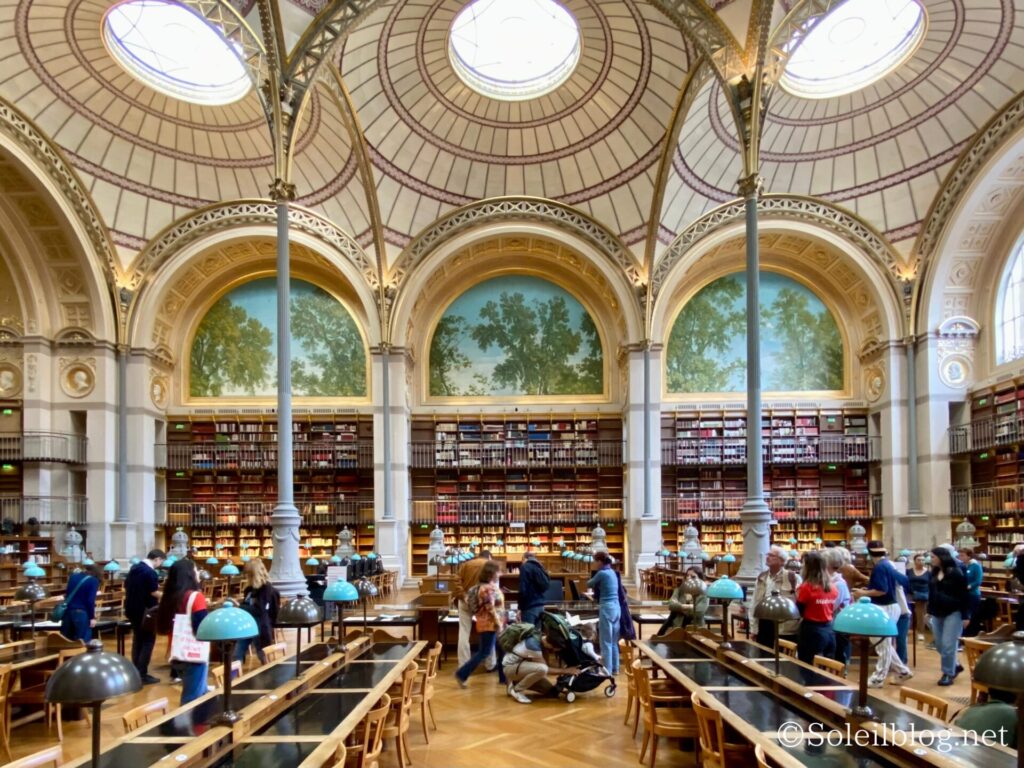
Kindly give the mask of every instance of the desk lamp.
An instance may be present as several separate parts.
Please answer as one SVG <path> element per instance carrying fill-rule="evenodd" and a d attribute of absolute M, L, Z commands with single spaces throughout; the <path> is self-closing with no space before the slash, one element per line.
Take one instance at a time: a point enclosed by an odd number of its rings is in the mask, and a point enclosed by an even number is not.
<path fill-rule="evenodd" d="M 94 565 L 95 563 L 93 559 L 88 557 L 82 561 L 82 565 Z"/>
<path fill-rule="evenodd" d="M 116 578 L 117 573 L 121 570 L 119 563 L 115 560 L 111 560 L 104 566 L 103 571 L 107 574 L 109 579 L 112 581 Z"/>
<path fill-rule="evenodd" d="M 320 564 L 319 560 L 315 557 L 309 557 L 305 563 L 306 566 L 314 568 L 317 568 Z"/>
<path fill-rule="evenodd" d="M 28 602 L 30 606 L 30 616 L 31 634 L 33 641 L 35 638 L 35 604 L 40 601 L 46 599 L 47 593 L 45 589 L 36 582 L 36 578 L 45 578 L 45 571 L 32 562 L 30 567 L 23 572 L 29 582 L 16 589 L 14 596 L 15 600 Z"/>
<path fill-rule="evenodd" d="M 897 635 L 896 624 L 881 607 L 872 604 L 869 597 L 863 597 L 839 613 L 833 621 L 833 628 L 835 632 L 849 635 L 851 640 L 856 640 L 860 648 L 860 667 L 858 705 L 851 710 L 854 716 L 865 718 L 873 718 L 873 712 L 867 703 L 868 660 L 871 638 L 876 637 L 887 643 L 889 638 Z"/>
<path fill-rule="evenodd" d="M 736 559 L 735 555 L 730 552 L 728 552 L 722 556 L 720 562 L 725 564 L 726 577 L 727 576 L 731 577 Z"/>
<path fill-rule="evenodd" d="M 765 620 L 773 622 L 775 626 L 774 656 L 775 660 L 775 675 L 779 677 L 780 671 L 779 642 L 779 624 L 800 618 L 799 611 L 794 601 L 789 598 L 781 596 L 778 590 L 773 590 L 771 594 L 754 607 L 754 617 L 760 621 Z"/>
<path fill-rule="evenodd" d="M 225 600 L 221 608 L 209 612 L 199 625 L 196 635 L 196 640 L 220 643 L 224 668 L 224 698 L 223 713 L 216 719 L 215 724 L 232 725 L 242 717 L 231 708 L 231 689 L 232 681 L 231 668 L 234 644 L 237 640 L 250 639 L 258 635 L 259 631 L 254 617 L 246 611 L 239 608 L 230 600 Z"/>
<path fill-rule="evenodd" d="M 55 670 L 46 685 L 45 698 L 48 703 L 71 705 L 86 705 L 92 707 L 92 766 L 100 766 L 101 724 L 101 708 L 105 700 L 125 694 L 139 691 L 142 687 L 140 676 L 132 663 L 125 657 L 115 653 L 105 652 L 101 640 L 92 640 L 87 647 L 87 651 L 69 659 Z"/>
<path fill-rule="evenodd" d="M 301 674 L 301 629 L 314 626 L 322 621 L 323 617 L 320 607 L 305 593 L 301 593 L 280 607 L 276 625 L 283 627 L 294 627 L 297 631 L 296 670 L 296 679 Z"/>
<path fill-rule="evenodd" d="M 218 557 L 210 556 L 206 561 L 206 565 L 215 566 L 219 564 Z"/>
<path fill-rule="evenodd" d="M 974 670 L 974 679 L 997 689 L 1017 693 L 1017 768 L 1024 768 L 1024 691 L 1024 632 L 1015 632 L 1009 641 L 995 645 L 986 651 L 979 657 Z"/>
<path fill-rule="evenodd" d="M 744 595 L 742 587 L 726 575 L 715 580 L 707 589 L 707 598 L 719 600 L 723 603 L 723 633 L 724 641 L 720 647 L 724 650 L 732 650 L 730 639 L 730 629 L 728 617 L 729 604 L 734 600 L 742 600 Z"/>
<path fill-rule="evenodd" d="M 344 652 L 345 648 L 344 636 L 345 632 L 342 603 L 355 601 L 359 600 L 360 596 L 355 586 L 350 582 L 344 579 L 337 579 L 326 589 L 322 599 L 327 603 L 337 603 L 340 645 L 339 649 Z"/>
<path fill-rule="evenodd" d="M 329 561 L 332 566 L 337 566 L 341 564 L 342 558 L 338 555 L 333 555 Z"/>
<path fill-rule="evenodd" d="M 367 605 L 369 597 L 374 597 L 378 594 L 378 590 L 375 584 L 369 579 L 362 577 L 356 582 L 355 587 L 362 603 L 363 611 L 363 635 L 367 635 Z"/>

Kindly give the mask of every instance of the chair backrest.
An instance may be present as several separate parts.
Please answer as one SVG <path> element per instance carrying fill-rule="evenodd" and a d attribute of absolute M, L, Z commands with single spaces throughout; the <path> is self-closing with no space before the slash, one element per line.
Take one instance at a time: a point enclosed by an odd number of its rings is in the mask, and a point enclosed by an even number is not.
<path fill-rule="evenodd" d="M 685 628 L 679 627 L 674 627 L 667 632 L 661 635 L 654 636 L 651 641 L 674 642 L 682 641 L 687 638 L 688 634 Z"/>
<path fill-rule="evenodd" d="M 275 643 L 264 647 L 263 646 L 262 650 L 266 657 L 268 663 L 273 663 L 286 657 L 287 653 L 287 645 L 284 643 Z"/>
<path fill-rule="evenodd" d="M 345 768 L 347 753 L 344 743 L 339 743 L 337 747 L 333 758 L 334 762 L 331 764 L 331 768 Z"/>
<path fill-rule="evenodd" d="M 900 702 L 905 703 L 909 700 L 915 703 L 917 711 L 923 711 L 946 722 L 948 715 L 949 703 L 945 699 L 913 688 L 901 687 L 899 691 Z"/>
<path fill-rule="evenodd" d="M 72 640 L 64 636 L 58 632 L 52 632 L 46 634 L 45 647 L 46 651 L 59 651 L 64 649 L 85 648 L 84 642 L 80 640 Z"/>
<path fill-rule="evenodd" d="M 963 638 L 963 642 L 968 669 L 973 680 L 975 666 L 978 659 L 983 653 L 995 644 L 971 638 Z"/>
<path fill-rule="evenodd" d="M 847 675 L 846 665 L 842 662 L 822 656 L 816 655 L 813 660 L 813 666 L 819 669 L 830 672 L 846 679 Z"/>
<path fill-rule="evenodd" d="M 719 711 L 707 705 L 706 701 L 698 693 L 690 700 L 697 719 L 700 747 L 705 759 L 709 756 L 721 766 L 724 766 L 725 740 L 723 720 Z"/>
<path fill-rule="evenodd" d="M 224 667 L 219 665 L 212 670 L 212 674 L 216 687 L 223 687 L 225 682 Z M 242 673 L 242 666 L 241 661 L 236 660 L 232 662 L 230 667 L 232 679 Z"/>
<path fill-rule="evenodd" d="M 635 659 L 630 666 L 632 671 L 632 675 L 636 688 L 636 693 L 639 706 L 647 720 L 654 724 L 658 722 L 657 711 L 651 695 L 650 671 L 643 667 L 640 659 Z"/>
<path fill-rule="evenodd" d="M 373 643 L 394 644 L 398 644 L 407 642 L 407 639 L 402 637 L 397 637 L 384 630 L 379 629 L 375 629 L 372 634 Z"/>
<path fill-rule="evenodd" d="M 754 751 L 758 766 L 758 768 L 772 768 L 769 764 L 762 745 L 757 744 Z"/>
<path fill-rule="evenodd" d="M 410 662 L 403 672 L 401 680 L 401 697 L 400 701 L 393 701 L 392 707 L 396 712 L 396 725 L 402 725 L 403 719 L 406 723 L 411 715 L 413 690 L 416 678 L 420 668 L 416 662 Z"/>
<path fill-rule="evenodd" d="M 167 713 L 169 708 L 169 703 L 168 698 L 164 697 L 140 705 L 124 713 L 122 718 L 125 732 L 129 733 L 135 730 L 155 717 L 161 716 Z"/>
<path fill-rule="evenodd" d="M 795 658 L 797 657 L 797 646 L 795 642 L 782 639 L 778 639 L 778 643 L 780 652 L 785 655 Z"/>
<path fill-rule="evenodd" d="M 426 684 L 431 684 L 437 677 L 440 659 L 443 649 L 443 644 L 438 640 L 434 645 L 427 650 L 424 670 L 423 679 Z"/>
<path fill-rule="evenodd" d="M 5 768 L 42 768 L 45 766 L 53 766 L 53 768 L 58 768 L 61 762 L 62 756 L 62 747 L 58 744 L 14 761 L 6 764 Z"/>

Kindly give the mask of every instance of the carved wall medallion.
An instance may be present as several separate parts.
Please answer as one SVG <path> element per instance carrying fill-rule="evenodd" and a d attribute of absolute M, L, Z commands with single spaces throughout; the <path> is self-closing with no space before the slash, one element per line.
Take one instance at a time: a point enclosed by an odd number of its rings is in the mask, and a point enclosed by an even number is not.
<path fill-rule="evenodd" d="M 91 366 L 85 361 L 80 360 L 66 361 L 62 359 L 61 364 L 62 371 L 60 377 L 61 388 L 68 397 L 81 398 L 88 396 L 93 390 L 95 386 L 95 374 Z"/>
<path fill-rule="evenodd" d="M 166 376 L 150 371 L 150 395 L 153 405 L 157 408 L 163 410 L 167 406 L 169 391 L 169 382 Z"/>
<path fill-rule="evenodd" d="M 969 358 L 963 354 L 951 354 L 940 363 L 939 374 L 943 383 L 952 388 L 964 388 L 970 379 L 972 367 Z"/>
<path fill-rule="evenodd" d="M 881 364 L 868 365 L 863 370 L 863 380 L 865 397 L 870 402 L 875 402 L 879 400 L 885 390 L 886 384 L 886 380 L 884 368 Z"/>
<path fill-rule="evenodd" d="M 22 374 L 20 369 L 12 362 L 0 362 L 0 398 L 12 398 L 16 396 L 21 392 L 22 386 Z"/>

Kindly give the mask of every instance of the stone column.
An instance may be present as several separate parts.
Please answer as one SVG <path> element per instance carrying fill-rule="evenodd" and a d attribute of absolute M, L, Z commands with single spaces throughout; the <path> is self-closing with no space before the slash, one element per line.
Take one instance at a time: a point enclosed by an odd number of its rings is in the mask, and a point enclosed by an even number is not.
<path fill-rule="evenodd" d="M 871 491 L 881 494 L 881 513 L 885 539 L 898 551 L 908 535 L 902 529 L 911 530 L 916 524 L 909 516 L 909 493 L 907 463 L 906 354 L 902 342 L 894 342 L 882 346 L 861 358 L 861 365 L 865 379 L 866 394 L 871 405 L 869 411 L 870 433 L 878 436 L 879 463 L 871 467 L 877 483 Z M 862 520 L 866 527 L 868 521 Z"/>
<path fill-rule="evenodd" d="M 24 339 L 23 352 L 23 372 L 22 429 L 24 433 L 56 431 L 51 410 L 54 399 L 55 377 L 48 375 L 53 365 L 50 342 L 36 337 Z M 24 497 L 53 497 L 53 464 L 31 462 L 22 465 L 22 492 Z M 66 489 L 67 483 L 58 483 L 58 489 Z"/>
<path fill-rule="evenodd" d="M 374 479 L 376 550 L 386 568 L 398 570 L 400 584 L 409 570 L 408 554 L 410 498 L 409 458 L 410 418 L 406 388 L 406 373 L 409 362 L 404 349 L 382 345 L 371 350 L 371 375 L 374 410 Z"/>
<path fill-rule="evenodd" d="M 633 574 L 636 569 L 651 568 L 655 563 L 655 554 L 661 541 L 661 497 L 660 405 L 662 388 L 663 348 L 659 345 L 638 344 L 628 347 L 628 394 L 625 424 L 626 452 L 625 522 L 628 538 L 628 573 Z"/>
<path fill-rule="evenodd" d="M 127 360 L 126 401 L 127 423 L 127 520 L 112 522 L 113 551 L 118 558 L 142 557 L 155 546 L 155 527 L 163 521 L 162 514 L 158 520 L 156 506 L 156 463 L 157 422 L 165 419 L 165 414 L 156 403 L 166 404 L 166 382 L 152 367 L 152 361 L 142 350 L 132 350 Z M 166 432 L 158 441 L 166 443 Z"/>

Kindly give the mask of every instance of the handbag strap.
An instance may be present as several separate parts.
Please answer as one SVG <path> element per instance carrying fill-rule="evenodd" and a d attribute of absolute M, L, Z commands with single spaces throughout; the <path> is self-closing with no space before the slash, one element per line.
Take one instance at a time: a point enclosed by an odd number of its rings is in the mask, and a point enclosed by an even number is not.
<path fill-rule="evenodd" d="M 66 596 L 63 602 L 64 602 L 65 607 L 69 604 L 78 590 L 91 576 L 87 576 L 78 582 L 72 590 L 71 593 Z"/>
<path fill-rule="evenodd" d="M 194 602 L 199 592 L 194 590 L 190 595 L 187 602 L 186 609 L 186 613 L 191 623 L 191 616 Z"/>

